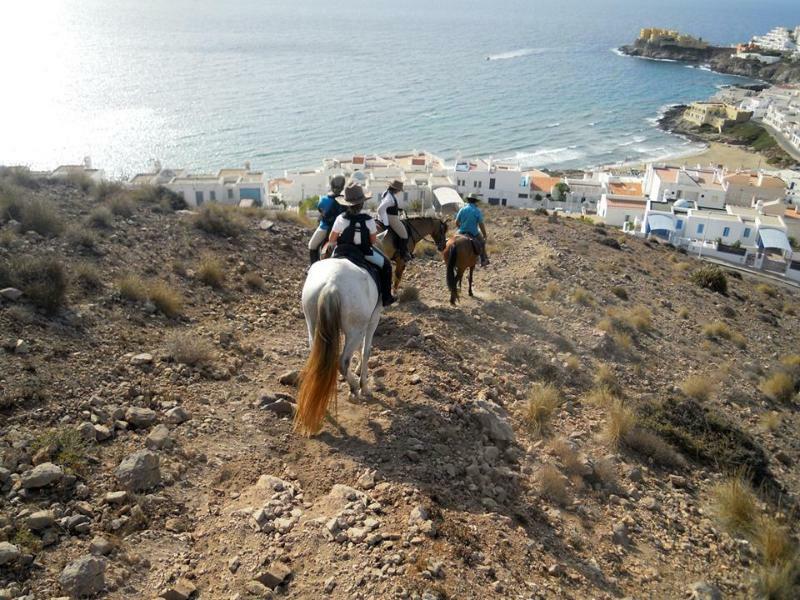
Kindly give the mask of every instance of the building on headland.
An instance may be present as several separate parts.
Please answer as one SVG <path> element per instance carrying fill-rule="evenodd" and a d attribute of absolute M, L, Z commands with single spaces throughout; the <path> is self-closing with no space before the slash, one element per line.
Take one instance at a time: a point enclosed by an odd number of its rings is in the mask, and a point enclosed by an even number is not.
<path fill-rule="evenodd" d="M 639 40 L 651 44 L 662 46 L 676 46 L 682 48 L 703 50 L 709 47 L 709 44 L 700 38 L 696 38 L 679 32 L 675 30 L 671 30 L 658 28 L 644 28 L 640 30 Z"/>
<path fill-rule="evenodd" d="M 67 179 L 79 177 L 84 177 L 96 183 L 102 182 L 105 178 L 105 172 L 101 169 L 93 168 L 91 158 L 87 156 L 84 159 L 82 164 L 64 165 L 60 165 L 49 173 L 49 177 L 57 179 Z"/>
<path fill-rule="evenodd" d="M 216 174 L 193 174 L 182 170 L 179 174 L 169 180 L 160 184 L 174 192 L 183 198 L 189 206 L 198 207 L 208 203 L 215 203 L 233 205 L 249 205 L 262 206 L 268 203 L 269 197 L 268 179 L 263 171 L 252 171 L 247 164 L 244 168 L 228 168 L 219 170 Z M 140 182 L 146 179 L 147 173 L 142 177 L 136 176 Z M 157 174 L 154 179 L 159 179 Z"/>
<path fill-rule="evenodd" d="M 748 111 L 743 110 L 736 106 L 730 104 L 713 102 L 692 102 L 683 115 L 683 119 L 698 127 L 708 125 L 720 131 L 729 126 L 749 121 L 753 113 Z"/>
<path fill-rule="evenodd" d="M 764 50 L 782 53 L 794 53 L 797 49 L 797 41 L 796 32 L 799 27 L 793 31 L 785 27 L 776 27 L 763 36 L 754 36 L 751 41 L 752 44 Z"/>

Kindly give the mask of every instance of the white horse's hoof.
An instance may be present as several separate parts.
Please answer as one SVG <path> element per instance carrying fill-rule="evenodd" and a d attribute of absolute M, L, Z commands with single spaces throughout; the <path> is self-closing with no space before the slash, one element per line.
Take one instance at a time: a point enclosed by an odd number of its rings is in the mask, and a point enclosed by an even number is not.
<path fill-rule="evenodd" d="M 360 395 L 351 391 L 348 398 L 351 403 L 355 403 L 359 401 L 360 399 Z"/>

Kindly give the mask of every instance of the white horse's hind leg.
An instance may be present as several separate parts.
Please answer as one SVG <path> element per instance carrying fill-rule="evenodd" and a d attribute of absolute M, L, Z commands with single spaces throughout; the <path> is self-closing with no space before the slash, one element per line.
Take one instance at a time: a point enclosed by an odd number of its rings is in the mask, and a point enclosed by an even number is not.
<path fill-rule="evenodd" d="M 352 357 L 359 344 L 364 338 L 365 332 L 362 330 L 346 332 L 344 348 L 341 355 L 339 365 L 341 374 L 345 377 L 350 388 L 351 395 L 358 395 L 358 381 L 354 373 L 351 372 L 350 367 Z"/>
<path fill-rule="evenodd" d="M 380 319 L 382 308 L 379 304 L 374 311 L 367 326 L 367 329 L 362 348 L 360 371 L 360 390 L 362 395 L 367 396 L 370 394 L 368 379 L 368 363 L 371 352 L 372 341 Z"/>

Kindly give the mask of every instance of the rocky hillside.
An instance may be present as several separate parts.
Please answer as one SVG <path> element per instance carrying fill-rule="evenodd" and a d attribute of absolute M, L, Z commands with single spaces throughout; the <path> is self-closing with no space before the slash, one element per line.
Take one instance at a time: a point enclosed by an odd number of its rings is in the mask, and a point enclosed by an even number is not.
<path fill-rule="evenodd" d="M 450 308 L 442 263 L 432 246 L 422 248 L 408 272 L 403 302 L 385 312 L 370 363 L 374 394 L 368 402 L 349 402 L 343 388 L 321 434 L 308 440 L 292 433 L 295 386 L 308 349 L 299 300 L 305 269 L 306 225 L 290 215 L 211 208 L 195 214 L 180 210 L 176 199 L 154 188 L 132 192 L 80 182 L 36 182 L 23 173 L 4 172 L 0 194 L 0 598 L 365 598 L 642 598 L 797 597 L 798 556 L 795 511 L 800 485 L 797 394 L 800 378 L 798 290 L 710 268 L 666 246 L 629 238 L 590 222 L 510 210 L 488 212 L 493 265 L 475 275 L 476 296 Z"/>
<path fill-rule="evenodd" d="M 652 44 L 638 39 L 634 44 L 621 46 L 620 51 L 630 56 L 653 59 L 666 60 L 671 60 L 707 66 L 716 72 L 746 77 L 765 81 L 776 84 L 800 82 L 800 62 L 783 61 L 779 63 L 768 65 L 752 59 L 747 60 L 734 57 L 735 49 L 728 47 L 711 47 L 704 49 L 683 48 L 676 46 Z"/>

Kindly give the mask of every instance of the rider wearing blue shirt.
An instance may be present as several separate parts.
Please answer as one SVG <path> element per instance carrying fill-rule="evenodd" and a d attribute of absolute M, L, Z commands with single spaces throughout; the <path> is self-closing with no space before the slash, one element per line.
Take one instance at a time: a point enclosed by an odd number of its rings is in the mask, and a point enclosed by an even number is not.
<path fill-rule="evenodd" d="M 345 177 L 341 175 L 337 175 L 332 178 L 330 182 L 331 191 L 326 195 L 320 198 L 317 208 L 320 213 L 320 219 L 318 227 L 312 236 L 308 246 L 310 254 L 310 264 L 314 263 L 320 259 L 320 248 L 328 238 L 330 232 L 337 217 L 344 212 L 345 208 L 336 201 L 336 197 L 340 197 L 345 186 Z"/>
<path fill-rule="evenodd" d="M 456 216 L 456 224 L 458 227 L 458 233 L 468 236 L 478 242 L 481 250 L 480 255 L 482 267 L 487 266 L 489 261 L 486 251 L 486 240 L 487 236 L 482 211 L 476 206 L 480 199 L 476 194 L 470 194 L 466 199 L 467 205 L 461 208 Z"/>

